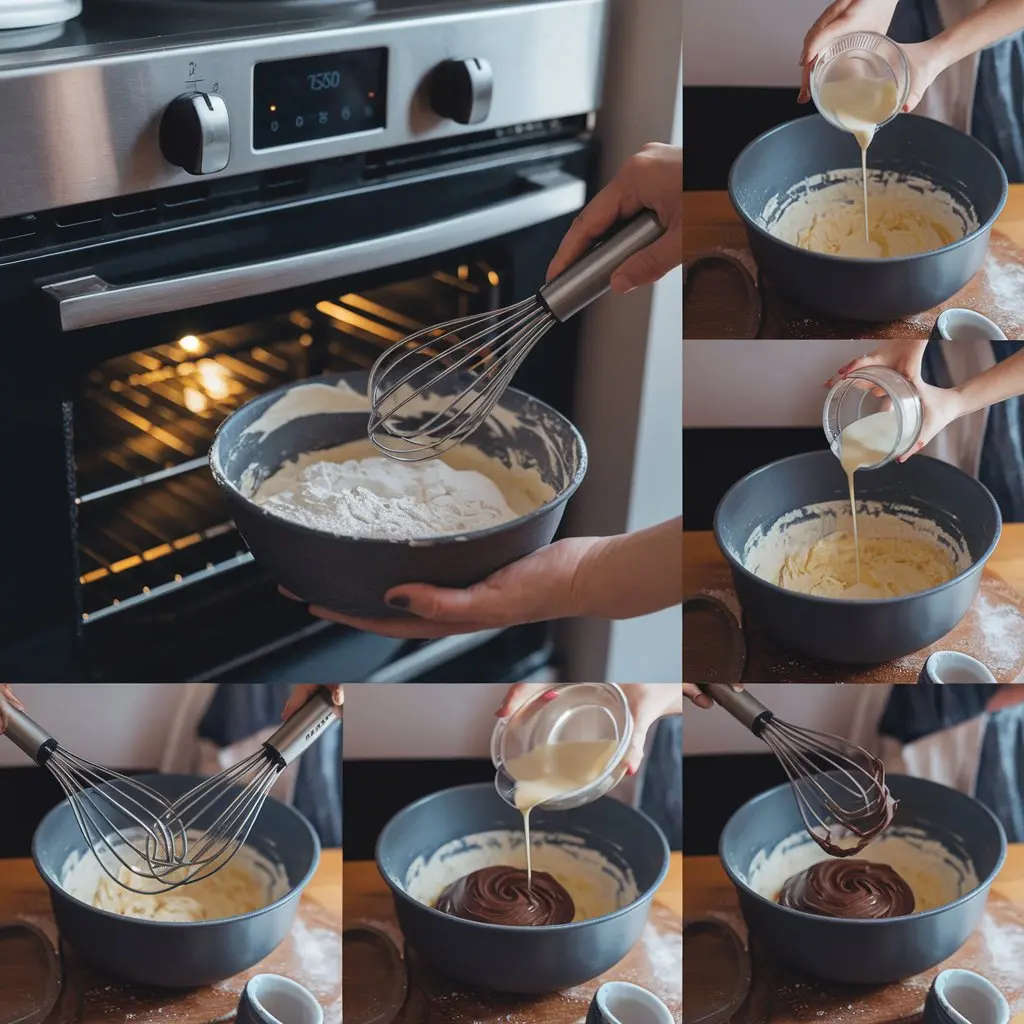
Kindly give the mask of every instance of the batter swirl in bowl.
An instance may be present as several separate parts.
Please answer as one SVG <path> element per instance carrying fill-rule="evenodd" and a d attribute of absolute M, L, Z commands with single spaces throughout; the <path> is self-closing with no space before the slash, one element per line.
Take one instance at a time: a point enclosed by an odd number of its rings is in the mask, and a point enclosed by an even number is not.
<path fill-rule="evenodd" d="M 910 915 L 915 910 L 915 897 L 910 885 L 889 865 L 855 859 L 846 861 L 822 861 L 791 877 L 786 881 L 778 897 L 779 904 L 788 908 L 822 916 L 852 919 L 876 919 Z"/>
<path fill-rule="evenodd" d="M 435 905 L 436 909 L 453 916 L 485 923 L 518 926 L 535 926 L 570 923 L 575 916 L 576 911 L 573 899 L 562 885 L 546 872 L 533 871 L 532 882 L 528 882 L 526 871 L 504 866 L 493 866 L 479 869 L 449 885 L 440 895 Z"/>

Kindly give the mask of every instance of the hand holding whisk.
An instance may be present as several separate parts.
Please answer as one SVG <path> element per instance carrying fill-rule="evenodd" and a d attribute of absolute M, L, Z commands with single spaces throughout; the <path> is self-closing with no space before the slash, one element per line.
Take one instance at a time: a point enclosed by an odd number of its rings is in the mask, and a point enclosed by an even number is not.
<path fill-rule="evenodd" d="M 187 856 L 169 862 L 161 859 L 159 849 L 154 847 L 148 862 L 150 871 L 163 879 L 165 890 L 198 882 L 224 867 L 241 848 L 249 834 L 277 777 L 338 720 L 337 710 L 327 689 L 320 688 L 262 745 L 260 750 L 237 764 L 202 782 L 175 800 L 168 811 L 169 819 L 179 823 L 190 837 Z"/>
<path fill-rule="evenodd" d="M 368 434 L 379 451 L 399 461 L 420 461 L 438 456 L 464 440 L 485 422 L 519 367 L 536 344 L 558 322 L 564 322 L 609 290 L 613 272 L 632 255 L 650 245 L 665 232 L 654 213 L 645 210 L 526 300 L 492 312 L 456 319 L 420 330 L 385 350 L 372 366 L 369 382 L 371 409 Z"/>
<path fill-rule="evenodd" d="M 169 872 L 175 869 L 188 852 L 188 842 L 182 822 L 172 811 L 168 800 L 150 788 L 128 777 L 100 766 L 69 751 L 23 711 L 18 709 L 0 692 L 0 718 L 5 724 L 4 734 L 40 766 L 54 777 L 64 792 L 84 838 L 105 872 L 118 884 L 135 892 L 160 891 Z M 120 880 L 118 865 L 130 869 L 140 880 L 140 888 Z M 152 856 L 160 866 L 151 870 L 149 865 Z"/>
<path fill-rule="evenodd" d="M 810 836 L 826 852 L 835 857 L 851 856 L 864 848 L 884 830 L 892 820 L 896 805 L 885 784 L 885 774 L 882 762 L 863 748 L 840 737 L 796 726 L 777 718 L 767 707 L 746 691 L 736 691 L 727 684 L 706 684 L 701 688 L 751 732 L 766 743 L 780 761 L 790 781 L 803 822 Z M 852 835 L 853 845 L 839 844 Z"/>

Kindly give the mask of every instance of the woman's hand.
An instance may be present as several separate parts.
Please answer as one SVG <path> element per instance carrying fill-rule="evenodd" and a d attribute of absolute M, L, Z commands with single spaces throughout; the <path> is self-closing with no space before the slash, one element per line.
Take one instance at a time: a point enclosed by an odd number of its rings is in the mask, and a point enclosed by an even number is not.
<path fill-rule="evenodd" d="M 897 461 L 904 462 L 919 451 L 950 423 L 966 412 L 960 390 L 939 388 L 924 382 L 921 376 L 921 365 L 928 340 L 920 341 L 894 341 L 886 343 L 868 354 L 852 361 L 840 369 L 825 385 L 830 388 L 841 379 L 853 371 L 873 366 L 886 366 L 898 372 L 913 383 L 921 396 L 923 419 L 921 435 L 913 447 Z"/>
<path fill-rule="evenodd" d="M 810 101 L 810 76 L 818 55 L 840 36 L 851 32 L 870 31 L 886 35 L 896 4 L 896 0 L 838 0 L 830 4 L 809 30 L 805 38 L 799 62 L 803 69 L 802 83 L 798 99 L 799 104 Z M 914 109 L 938 74 L 951 62 L 951 54 L 943 38 L 938 37 L 922 42 L 900 45 L 908 60 L 910 75 L 910 90 L 902 111 L 908 112 Z"/>
<path fill-rule="evenodd" d="M 321 684 L 298 684 L 293 687 L 292 692 L 282 712 L 282 719 L 287 720 L 302 706 L 307 702 L 315 691 L 321 688 Z M 330 690 L 335 714 L 339 719 L 342 717 L 344 700 L 343 688 L 342 684 L 325 684 L 324 688 Z"/>
<path fill-rule="evenodd" d="M 309 610 L 315 616 L 388 637 L 428 639 L 575 616 L 622 619 L 645 615 L 682 601 L 682 539 L 681 518 L 636 532 L 605 538 L 566 538 L 547 546 L 499 570 L 478 584 L 462 589 L 436 587 L 418 583 L 404 584 L 385 593 L 385 602 L 416 617 L 399 619 L 358 618 L 313 605 Z"/>
<path fill-rule="evenodd" d="M 24 704 L 17 698 L 8 684 L 0 684 L 0 717 L 0 735 L 3 734 L 6 728 L 6 721 L 5 714 L 6 708 L 5 701 L 10 703 L 13 707 L 20 711 L 25 711 Z"/>
<path fill-rule="evenodd" d="M 652 284 L 682 263 L 682 148 L 650 142 L 627 161 L 612 180 L 600 191 L 574 220 L 550 264 L 547 274 L 548 281 L 561 273 L 586 253 L 593 243 L 619 220 L 636 214 L 645 208 L 655 211 L 666 232 L 659 239 L 624 262 L 612 276 L 611 287 L 615 292 L 624 293 L 638 286 Z"/>
<path fill-rule="evenodd" d="M 410 612 L 416 618 L 384 619 L 353 617 L 318 606 L 311 606 L 309 610 L 315 616 L 387 637 L 429 639 L 575 615 L 582 606 L 578 583 L 581 567 L 593 553 L 600 542 L 599 538 L 572 538 L 556 542 L 498 571 L 479 583 L 464 589 L 434 587 L 424 584 L 406 584 L 388 591 L 384 598 L 390 606 Z"/>
<path fill-rule="evenodd" d="M 636 775 L 644 756 L 646 739 L 651 729 L 661 717 L 682 713 L 682 699 L 685 688 L 679 684 L 622 684 L 633 719 L 634 727 L 630 745 L 626 754 L 627 774 Z M 556 700 L 560 691 L 547 684 L 516 684 L 509 688 L 502 704 L 496 713 L 499 718 L 508 718 L 540 691 L 544 700 Z"/>
<path fill-rule="evenodd" d="M 683 694 L 696 706 L 703 709 L 711 709 L 714 705 L 714 701 L 695 684 L 683 683 Z"/>
<path fill-rule="evenodd" d="M 840 36 L 851 32 L 870 31 L 885 35 L 892 20 L 897 0 L 837 0 L 830 4 L 813 24 L 805 36 L 799 62 L 803 70 L 802 84 L 798 99 L 801 104 L 810 101 L 810 76 L 818 55 Z"/>

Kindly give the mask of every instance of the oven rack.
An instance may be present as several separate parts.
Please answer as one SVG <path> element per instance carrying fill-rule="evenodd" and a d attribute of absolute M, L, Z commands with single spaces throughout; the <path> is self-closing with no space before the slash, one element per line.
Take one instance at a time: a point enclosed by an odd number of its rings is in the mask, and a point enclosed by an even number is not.
<path fill-rule="evenodd" d="M 265 392 L 311 372 L 312 334 L 289 320 L 290 333 L 264 325 L 202 336 L 185 336 L 174 343 L 133 353 L 104 363 L 89 374 L 78 406 L 82 411 L 76 419 L 76 457 L 79 505 L 142 487 L 176 475 L 188 473 L 205 462 L 210 443 L 221 422 L 238 407 Z"/>
<path fill-rule="evenodd" d="M 83 623 L 93 622 L 252 561 L 231 521 L 230 511 L 208 471 L 207 452 L 218 425 L 238 405 L 287 382 L 325 372 L 369 368 L 383 348 L 430 323 L 472 313 L 498 303 L 498 274 L 485 263 L 463 264 L 356 294 L 350 292 L 272 321 L 183 339 L 109 360 L 90 373 L 81 404 L 86 411 L 76 422 L 76 458 L 78 466 L 79 565 Z M 201 403 L 194 398 L 203 366 L 207 379 Z"/>

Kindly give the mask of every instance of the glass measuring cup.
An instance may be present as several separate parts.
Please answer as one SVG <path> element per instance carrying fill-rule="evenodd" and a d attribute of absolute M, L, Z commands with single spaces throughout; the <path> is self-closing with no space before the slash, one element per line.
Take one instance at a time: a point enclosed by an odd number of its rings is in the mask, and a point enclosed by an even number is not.
<path fill-rule="evenodd" d="M 491 735 L 491 758 L 496 770 L 495 787 L 502 799 L 515 807 L 516 780 L 505 767 L 508 763 L 541 745 L 574 742 L 615 741 L 614 751 L 603 769 L 590 783 L 542 803 L 545 809 L 567 810 L 596 800 L 617 785 L 626 772 L 625 755 L 633 734 L 633 720 L 624 691 L 615 683 L 582 683 L 549 687 L 557 694 L 553 699 L 545 699 L 546 690 L 539 692 L 508 718 L 498 720 Z"/>
<path fill-rule="evenodd" d="M 876 128 L 888 123 L 903 109 L 910 92 L 910 67 L 905 53 L 901 47 L 887 36 L 873 32 L 857 32 L 842 35 L 818 54 L 810 78 L 811 96 L 820 114 L 834 126 L 845 131 L 854 131 L 851 126 L 842 122 L 822 96 L 823 86 L 858 79 L 870 79 L 884 83 L 891 82 L 895 89 L 896 102 L 891 115 L 876 123 Z"/>
<path fill-rule="evenodd" d="M 888 450 L 878 462 L 861 468 L 876 469 L 906 454 L 919 439 L 923 425 L 923 412 L 920 395 L 913 383 L 890 367 L 874 366 L 853 371 L 842 378 L 828 391 L 823 407 L 822 424 L 830 447 L 838 459 L 842 457 L 842 433 L 851 424 L 876 413 L 892 411 L 893 419 Z"/>

